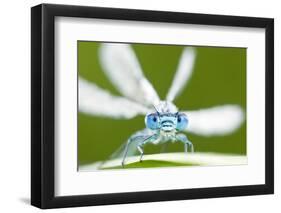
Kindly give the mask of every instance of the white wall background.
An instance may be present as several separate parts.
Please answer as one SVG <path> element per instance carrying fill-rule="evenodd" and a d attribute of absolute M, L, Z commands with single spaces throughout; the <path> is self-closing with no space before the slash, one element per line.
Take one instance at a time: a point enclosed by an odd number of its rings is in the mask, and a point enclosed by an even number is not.
<path fill-rule="evenodd" d="M 43 2 L 35 0 L 23 1 L 1 1 L 0 24 L 1 22 L 0 41 L 0 95 L 1 99 L 0 108 L 0 141 L 1 145 L 0 154 L 0 212 L 39 212 L 40 210 L 29 205 L 30 189 L 30 7 Z M 171 0 L 167 1 L 159 0 L 148 1 L 140 0 L 127 0 L 119 1 L 109 0 L 105 1 L 99 0 L 55 0 L 51 1 L 45 0 L 44 3 L 75 4 L 94 6 L 117 7 L 141 9 L 160 10 L 201 13 L 235 15 L 267 17 L 275 17 L 275 133 L 275 195 L 241 197 L 231 198 L 206 199 L 187 201 L 160 202 L 154 203 L 118 205 L 50 210 L 52 212 L 114 212 L 171 212 L 229 212 L 277 212 L 281 205 L 281 170 L 280 166 L 281 158 L 281 132 L 278 128 L 281 128 L 281 75 L 279 71 L 281 67 L 279 58 L 281 54 L 281 8 L 278 0 L 255 1 L 237 0 L 228 1 L 220 0 L 205 1 L 201 0 Z"/>

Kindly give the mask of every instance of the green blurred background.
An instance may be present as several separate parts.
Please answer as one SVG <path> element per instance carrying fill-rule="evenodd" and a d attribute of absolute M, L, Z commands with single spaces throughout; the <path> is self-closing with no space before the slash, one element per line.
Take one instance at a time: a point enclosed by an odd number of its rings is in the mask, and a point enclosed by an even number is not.
<path fill-rule="evenodd" d="M 238 104 L 246 111 L 246 48 L 204 47 L 196 47 L 197 55 L 193 74 L 188 84 L 183 91 L 176 99 L 174 103 L 181 110 L 194 110 L 224 104 Z M 84 165 L 98 161 L 105 160 L 128 139 L 132 133 L 145 127 L 143 115 L 130 120 L 117 120 L 101 117 L 96 117 L 81 113 L 79 113 L 78 120 L 78 165 Z M 147 78 L 153 85 L 162 100 L 164 99 L 170 86 L 179 61 L 183 46 L 167 45 L 141 44 L 131 44 L 134 50 L 144 73 Z M 109 91 L 113 94 L 120 95 L 103 72 L 98 56 L 98 49 L 101 42 L 82 41 L 78 41 L 78 70 L 79 76 L 95 83 L 100 87 Z M 194 145 L 196 152 L 209 152 L 239 154 L 246 155 L 246 121 L 238 130 L 231 134 L 223 136 L 213 137 L 204 137 L 189 133 L 188 136 Z M 173 143 L 168 146 L 168 152 L 172 152 L 183 151 L 183 145 L 180 143 Z M 145 153 L 159 153 L 161 146 L 149 145 L 145 147 Z"/>

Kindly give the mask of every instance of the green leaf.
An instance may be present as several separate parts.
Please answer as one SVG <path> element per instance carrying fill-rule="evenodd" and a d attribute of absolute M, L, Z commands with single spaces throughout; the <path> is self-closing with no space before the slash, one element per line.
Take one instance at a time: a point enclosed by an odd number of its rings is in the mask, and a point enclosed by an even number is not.
<path fill-rule="evenodd" d="M 171 167 L 188 166 L 208 166 L 231 165 L 243 165 L 247 164 L 247 156 L 241 155 L 220 154 L 214 153 L 184 153 L 164 153 L 158 154 L 144 155 L 141 163 L 139 160 L 139 156 L 127 157 L 125 163 L 124 167 L 121 166 L 122 159 L 115 159 L 102 162 L 97 162 L 92 164 L 84 165 L 79 167 L 79 171 L 93 171 L 97 170 L 120 169 L 143 168 Z"/>

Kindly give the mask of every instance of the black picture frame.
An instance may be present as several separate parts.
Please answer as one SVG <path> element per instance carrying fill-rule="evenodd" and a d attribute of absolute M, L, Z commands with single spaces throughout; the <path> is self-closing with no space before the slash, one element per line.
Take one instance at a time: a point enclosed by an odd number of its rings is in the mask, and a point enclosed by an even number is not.
<path fill-rule="evenodd" d="M 268 194 L 274 193 L 274 19 L 266 18 L 231 16 L 185 13 L 157 11 L 106 8 L 98 7 L 74 6 L 46 4 L 42 4 L 31 8 L 31 204 L 44 209 L 51 208 L 114 204 L 163 201 L 189 199 L 206 198 Z M 55 184 L 54 180 L 55 176 L 54 164 L 55 118 L 55 108 L 54 61 L 55 57 L 54 50 L 54 21 L 57 16 L 71 17 L 92 18 L 154 22 L 210 25 L 258 28 L 264 28 L 266 33 L 265 61 L 266 105 L 265 166 L 265 184 L 258 185 L 232 186 L 208 188 L 155 191 L 105 194 L 64 196 L 56 197 L 54 194 Z"/>

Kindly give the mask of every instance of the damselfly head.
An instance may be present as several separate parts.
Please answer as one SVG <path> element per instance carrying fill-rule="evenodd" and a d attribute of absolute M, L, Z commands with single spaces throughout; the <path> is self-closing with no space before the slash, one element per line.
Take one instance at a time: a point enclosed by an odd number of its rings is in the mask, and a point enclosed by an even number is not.
<path fill-rule="evenodd" d="M 145 123 L 147 128 L 154 130 L 160 129 L 161 130 L 165 132 L 170 132 L 176 130 L 180 131 L 184 130 L 187 126 L 188 122 L 187 116 L 183 113 L 178 112 L 176 107 L 173 103 L 165 101 L 161 101 L 158 105 L 154 106 L 155 112 L 147 114 L 145 118 Z"/>

